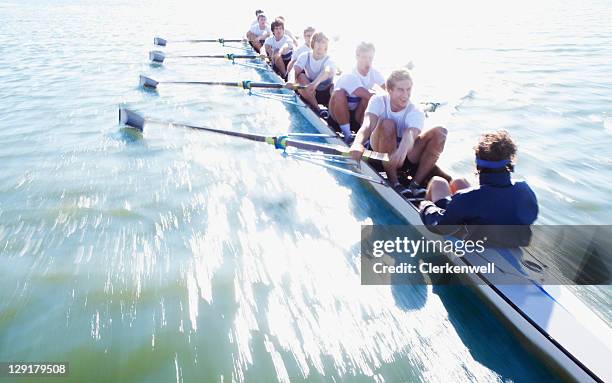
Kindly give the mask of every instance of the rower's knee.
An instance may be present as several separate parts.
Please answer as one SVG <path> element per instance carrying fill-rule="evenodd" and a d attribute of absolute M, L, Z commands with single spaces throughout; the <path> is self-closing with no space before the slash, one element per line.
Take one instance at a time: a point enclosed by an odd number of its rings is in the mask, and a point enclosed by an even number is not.
<path fill-rule="evenodd" d="M 397 133 L 396 132 L 396 128 L 395 123 L 393 120 L 389 119 L 383 119 L 380 123 L 380 127 L 382 132 L 385 137 L 391 137 L 396 138 Z"/>
<path fill-rule="evenodd" d="M 428 184 L 426 198 L 434 202 L 451 195 L 451 187 L 447 180 L 443 178 L 438 176 L 433 176 Z"/>
<path fill-rule="evenodd" d="M 454 194 L 460 190 L 469 188 L 470 186 L 469 182 L 464 178 L 459 178 L 461 179 L 456 179 L 451 182 L 450 185 L 450 189 L 453 195 Z"/>
<path fill-rule="evenodd" d="M 337 105 L 337 104 L 341 105 L 348 104 L 348 96 L 346 92 L 342 89 L 338 89 L 333 91 L 330 98 L 330 105 L 332 104 Z"/>
<path fill-rule="evenodd" d="M 445 144 L 447 135 L 448 132 L 446 128 L 442 127 L 435 127 L 434 129 L 433 127 L 434 136 L 433 138 L 436 143 L 442 146 Z"/>

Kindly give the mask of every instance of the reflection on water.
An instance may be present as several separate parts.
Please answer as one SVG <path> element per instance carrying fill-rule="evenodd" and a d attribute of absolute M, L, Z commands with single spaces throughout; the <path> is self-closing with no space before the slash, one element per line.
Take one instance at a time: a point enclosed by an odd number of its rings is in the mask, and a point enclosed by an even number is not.
<path fill-rule="evenodd" d="M 264 132 L 311 131 L 305 121 L 282 105 L 228 88 L 161 86 L 158 92 L 143 92 L 137 87 L 139 73 L 161 80 L 236 80 L 261 78 L 253 69 L 222 62 L 187 60 L 154 67 L 146 63 L 152 37 L 235 36 L 239 25 L 249 25 L 252 5 L 240 6 L 241 14 L 185 1 L 178 4 L 113 1 L 102 5 L 80 0 L 36 1 L 25 4 L 0 3 L 0 86 L 7 91 L 0 94 L 0 361 L 69 360 L 72 381 L 398 381 L 550 381 L 556 378 L 498 322 L 469 289 L 416 286 L 360 286 L 359 235 L 360 224 L 402 223 L 363 183 L 281 155 L 267 146 L 152 123 L 143 134 L 117 126 L 117 106 L 124 103 L 148 116 L 237 130 Z M 321 29 L 336 31 L 331 49 L 341 66 L 350 68 L 355 40 L 370 39 L 378 45 L 376 64 L 386 73 L 399 63 L 415 62 L 415 101 L 435 99 L 447 103 L 431 120 L 445 123 L 451 131 L 442 163 L 456 175 L 471 176 L 471 147 L 482 129 L 508 128 L 520 143 L 519 176 L 527 178 L 541 199 L 541 223 L 606 223 L 610 210 L 609 154 L 610 35 L 605 32 L 610 9 L 595 1 L 589 6 L 554 7 L 545 2 L 532 12 L 512 12 L 513 18 L 500 17 L 500 11 L 488 5 L 476 12 L 462 12 L 453 4 L 431 10 L 429 4 L 414 4 L 414 25 L 406 25 L 403 12 L 388 12 L 391 19 L 372 20 L 371 35 L 364 37 L 337 26 L 339 13 L 347 20 L 359 9 L 333 4 L 341 9 L 316 17 Z M 262 7 L 286 15 L 294 32 L 313 21 L 310 14 L 264 1 Z M 588 289 L 580 293 L 608 319 L 610 289 Z M 169 46 L 166 51 L 181 54 L 223 54 L 229 49 L 213 45 Z M 436 24 L 435 33 L 398 44 L 397 38 Z M 566 33 L 568 11 L 576 28 Z M 395 4 L 380 3 L 381 10 L 397 9 Z"/>

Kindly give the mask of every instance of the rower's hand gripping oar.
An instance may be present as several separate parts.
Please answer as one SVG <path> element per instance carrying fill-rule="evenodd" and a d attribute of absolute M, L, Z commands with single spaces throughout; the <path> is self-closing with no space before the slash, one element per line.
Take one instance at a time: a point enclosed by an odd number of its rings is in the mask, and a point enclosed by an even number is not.
<path fill-rule="evenodd" d="M 166 55 L 164 52 L 155 50 L 149 52 L 149 59 L 154 63 L 160 64 L 164 62 L 165 58 L 189 58 L 222 59 L 226 59 L 233 62 L 237 59 L 266 59 L 267 56 L 263 54 L 256 54 L 246 55 L 232 54 L 232 53 L 220 55 Z"/>
<path fill-rule="evenodd" d="M 289 89 L 291 90 L 304 89 L 306 86 L 292 83 L 287 83 L 283 84 L 279 83 L 255 82 L 247 80 L 232 82 L 206 81 L 157 81 L 151 78 L 141 75 L 140 77 L 139 83 L 141 87 L 151 89 L 157 89 L 158 84 L 168 84 L 191 85 L 209 85 L 224 86 L 237 87 L 249 90 L 256 88 L 281 89 Z"/>
<path fill-rule="evenodd" d="M 154 44 L 158 46 L 166 46 L 168 42 L 179 43 L 218 43 L 222 44 L 227 43 L 246 42 L 246 39 L 226 39 L 222 38 L 214 39 L 198 39 L 176 40 L 169 40 L 159 37 L 154 37 Z"/>
<path fill-rule="evenodd" d="M 168 121 L 159 121 L 146 119 L 137 113 L 124 108 L 119 108 L 119 122 L 124 125 L 134 128 L 142 132 L 144 131 L 144 126 L 147 121 L 167 124 L 203 131 L 241 138 L 258 142 L 264 142 L 273 145 L 278 149 L 286 150 L 286 148 L 291 147 L 307 151 L 316 152 L 332 155 L 340 155 L 344 157 L 350 157 L 350 149 L 346 146 L 325 144 L 292 139 L 285 135 L 277 136 L 273 136 L 251 133 L 239 132 L 221 129 L 186 124 Z M 365 159 L 376 159 L 381 161 L 388 162 L 389 160 L 388 154 L 369 150 L 365 150 L 362 157 Z"/>

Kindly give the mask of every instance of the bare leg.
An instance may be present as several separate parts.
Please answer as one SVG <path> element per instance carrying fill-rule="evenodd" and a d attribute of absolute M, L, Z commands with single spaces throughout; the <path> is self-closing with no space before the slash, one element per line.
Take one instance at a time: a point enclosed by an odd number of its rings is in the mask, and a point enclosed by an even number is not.
<path fill-rule="evenodd" d="M 471 186 L 468 181 L 464 178 L 459 178 L 461 179 L 456 179 L 451 182 L 450 185 L 450 189 L 452 193 L 453 194 L 457 193 L 460 190 L 469 188 Z"/>
<path fill-rule="evenodd" d="M 315 93 L 311 93 L 303 89 L 298 89 L 298 92 L 302 97 L 317 113 L 321 111 L 316 100 Z M 310 81 L 303 72 L 298 76 L 297 80 L 300 85 L 309 85 Z"/>
<path fill-rule="evenodd" d="M 369 96 L 369 97 L 362 97 L 355 111 L 355 119 L 359 126 L 363 125 L 364 114 L 365 116 L 365 111 L 369 102 L 370 97 L 371 99 L 372 94 L 368 92 Z"/>
<path fill-rule="evenodd" d="M 330 113 L 332 118 L 340 125 L 349 124 L 350 120 L 350 116 L 346 91 L 340 89 L 333 92 L 330 99 L 329 108 Z"/>
<path fill-rule="evenodd" d="M 426 194 L 425 199 L 434 202 L 447 197 L 451 195 L 451 186 L 448 181 L 440 177 L 436 176 L 431 179 L 428 185 Z"/>
<path fill-rule="evenodd" d="M 278 73 L 284 78 L 285 78 L 287 73 L 286 70 L 285 64 L 280 53 L 277 53 L 273 55 L 273 61 L 275 65 L 275 67 Z"/>
<path fill-rule="evenodd" d="M 370 143 L 374 151 L 391 154 L 397 149 L 397 134 L 395 124 L 393 120 L 385 119 L 379 119 L 376 127 L 371 136 Z M 387 178 L 391 185 L 395 185 L 398 181 L 397 173 L 397 169 L 391 166 L 389 162 L 383 162 L 383 167 L 387 174 Z"/>
<path fill-rule="evenodd" d="M 413 163 L 419 165 L 413 180 L 419 184 L 424 181 L 427 175 L 432 171 L 443 150 L 446 139 L 447 130 L 442 127 L 436 127 L 420 133 L 416 140 L 413 148 L 408 154 L 408 159 Z"/>
<path fill-rule="evenodd" d="M 251 43 L 255 50 L 259 53 L 261 53 L 262 45 L 258 39 L 253 39 L 255 40 L 251 40 Z"/>

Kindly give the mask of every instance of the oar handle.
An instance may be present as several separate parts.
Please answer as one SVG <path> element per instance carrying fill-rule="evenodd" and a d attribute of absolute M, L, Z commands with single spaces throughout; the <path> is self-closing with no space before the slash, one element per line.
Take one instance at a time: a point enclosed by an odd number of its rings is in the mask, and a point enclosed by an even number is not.
<path fill-rule="evenodd" d="M 283 87 L 286 89 L 293 90 L 305 89 L 308 86 L 294 83 L 285 83 Z"/>
<path fill-rule="evenodd" d="M 367 159 L 371 159 L 378 160 L 384 162 L 388 162 L 389 160 L 389 155 L 386 153 L 377 152 L 370 150 L 365 150 L 362 156 L 363 158 Z"/>

